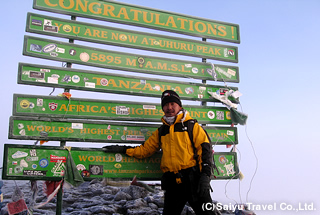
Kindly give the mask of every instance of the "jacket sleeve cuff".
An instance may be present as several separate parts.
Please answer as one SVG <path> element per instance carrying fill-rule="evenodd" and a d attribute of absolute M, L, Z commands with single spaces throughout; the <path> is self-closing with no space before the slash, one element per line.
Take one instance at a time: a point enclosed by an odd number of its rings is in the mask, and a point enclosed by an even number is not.
<path fill-rule="evenodd" d="M 132 157 L 134 154 L 134 148 L 129 148 L 126 150 L 126 154 Z"/>

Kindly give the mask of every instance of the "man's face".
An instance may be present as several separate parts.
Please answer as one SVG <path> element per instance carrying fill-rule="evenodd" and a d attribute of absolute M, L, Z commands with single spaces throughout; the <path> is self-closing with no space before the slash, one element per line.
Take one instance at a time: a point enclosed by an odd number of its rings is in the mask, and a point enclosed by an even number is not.
<path fill-rule="evenodd" d="M 183 108 L 181 107 L 176 103 L 174 102 L 170 102 L 166 103 L 163 107 L 163 110 L 165 114 L 166 117 L 169 117 L 176 116 L 178 112 Z"/>

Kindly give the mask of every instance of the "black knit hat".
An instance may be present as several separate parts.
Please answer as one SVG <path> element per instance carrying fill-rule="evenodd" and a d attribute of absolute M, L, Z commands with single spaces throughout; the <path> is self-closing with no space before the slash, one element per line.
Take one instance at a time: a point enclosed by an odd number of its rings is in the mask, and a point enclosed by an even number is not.
<path fill-rule="evenodd" d="M 177 103 L 181 108 L 182 106 L 182 104 L 179 96 L 175 91 L 169 90 L 167 90 L 163 92 L 161 98 L 161 102 L 162 108 L 163 108 L 165 104 L 169 102 L 173 102 Z"/>

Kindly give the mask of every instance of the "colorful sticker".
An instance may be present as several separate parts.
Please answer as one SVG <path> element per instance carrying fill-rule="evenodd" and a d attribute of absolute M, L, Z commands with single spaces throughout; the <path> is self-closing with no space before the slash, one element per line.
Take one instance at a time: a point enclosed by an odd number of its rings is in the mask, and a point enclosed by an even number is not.
<path fill-rule="evenodd" d="M 15 152 L 12 156 L 13 159 L 22 158 L 28 156 L 28 153 L 19 151 Z"/>
<path fill-rule="evenodd" d="M 56 77 L 48 77 L 48 78 L 47 82 L 50 83 L 54 84 L 58 84 L 58 78 Z"/>
<path fill-rule="evenodd" d="M 224 120 L 224 112 L 222 111 L 216 111 L 216 119 L 219 120 Z"/>
<path fill-rule="evenodd" d="M 158 85 L 157 85 L 153 88 L 157 91 L 160 91 L 161 89 L 162 88 Z"/>
<path fill-rule="evenodd" d="M 85 62 L 89 61 L 90 57 L 88 53 L 84 52 L 80 54 L 80 60 L 84 62 Z"/>
<path fill-rule="evenodd" d="M 103 165 L 89 165 L 90 174 L 93 175 L 103 175 Z"/>
<path fill-rule="evenodd" d="M 65 75 L 63 79 L 60 81 L 63 82 L 69 83 L 71 80 L 71 76 L 69 75 Z"/>
<path fill-rule="evenodd" d="M 83 164 L 78 164 L 76 167 L 78 168 L 76 169 L 80 171 L 85 170 L 85 166 Z"/>
<path fill-rule="evenodd" d="M 126 135 L 126 140 L 135 141 L 145 141 L 145 137 L 140 135 Z"/>
<path fill-rule="evenodd" d="M 116 168 L 121 168 L 123 166 L 119 163 L 117 163 L 113 166 Z"/>
<path fill-rule="evenodd" d="M 53 111 L 55 111 L 57 109 L 58 105 L 57 103 L 49 103 L 48 105 L 50 110 Z"/>
<path fill-rule="evenodd" d="M 226 119 L 231 120 L 231 112 L 230 111 L 226 111 Z"/>
<path fill-rule="evenodd" d="M 225 164 L 224 167 L 226 168 L 227 174 L 226 172 L 227 176 L 232 175 L 234 175 L 235 174 L 234 167 L 233 163 L 229 163 L 231 164 Z"/>
<path fill-rule="evenodd" d="M 227 73 L 233 76 L 237 75 L 236 74 L 236 71 L 232 70 L 233 69 L 228 68 Z"/>
<path fill-rule="evenodd" d="M 58 26 L 54 26 L 44 25 L 43 27 L 43 31 L 47 31 L 55 33 L 59 32 L 58 31 Z"/>
<path fill-rule="evenodd" d="M 103 86 L 107 86 L 108 84 L 108 80 L 104 78 L 103 77 L 100 81 L 100 84 Z"/>
<path fill-rule="evenodd" d="M 50 56 L 54 57 L 58 57 L 58 53 L 54 52 L 52 52 L 51 51 Z"/>
<path fill-rule="evenodd" d="M 65 49 L 63 48 L 61 48 L 57 47 L 56 50 L 56 52 L 64 54 L 65 53 Z"/>
<path fill-rule="evenodd" d="M 54 176 L 63 176 L 64 174 L 65 165 L 61 162 L 63 161 L 59 161 L 55 163 L 55 165 L 51 171 L 52 172 Z"/>
<path fill-rule="evenodd" d="M 42 46 L 40 45 L 34 44 L 30 44 L 30 51 L 39 52 L 43 51 L 42 50 Z"/>
<path fill-rule="evenodd" d="M 76 54 L 76 50 L 75 49 L 71 49 L 70 48 L 69 53 L 71 56 L 75 56 Z"/>
<path fill-rule="evenodd" d="M 29 78 L 44 79 L 45 75 L 43 72 L 31 71 L 30 70 L 28 74 Z"/>
<path fill-rule="evenodd" d="M 95 83 L 91 82 L 85 82 L 85 87 L 91 88 L 95 88 Z"/>
<path fill-rule="evenodd" d="M 20 161 L 20 166 L 23 167 L 28 167 L 28 163 L 23 159 Z"/>
<path fill-rule="evenodd" d="M 146 80 L 140 80 L 140 84 L 142 85 L 146 85 L 147 80 L 146 82 Z"/>
<path fill-rule="evenodd" d="M 54 51 L 57 47 L 57 45 L 55 44 L 50 44 L 46 45 L 45 48 L 44 46 L 42 51 L 45 53 L 49 53 Z"/>
<path fill-rule="evenodd" d="M 39 99 L 38 97 L 37 102 L 37 106 L 41 106 L 39 107 L 43 106 L 43 99 Z"/>
<path fill-rule="evenodd" d="M 27 100 L 21 100 L 20 103 L 20 107 L 24 109 L 25 109 L 29 108 L 30 104 L 31 103 Z"/>
<path fill-rule="evenodd" d="M 231 78 L 231 75 L 219 67 L 215 67 L 215 70 L 219 73 L 224 75 L 228 78 Z"/>
<path fill-rule="evenodd" d="M 72 77 L 72 81 L 75 83 L 79 83 L 81 79 L 80 78 L 78 75 L 73 75 Z"/>
<path fill-rule="evenodd" d="M 125 106 L 116 106 L 116 115 L 129 115 L 130 113 L 130 108 Z"/>
<path fill-rule="evenodd" d="M 46 168 L 47 167 L 49 163 L 47 159 L 44 158 L 39 161 L 39 166 L 43 168 Z"/>
<path fill-rule="evenodd" d="M 19 133 L 21 136 L 25 136 L 26 134 L 25 129 L 23 129 L 19 131 Z"/>
<path fill-rule="evenodd" d="M 32 19 L 31 24 L 34 25 L 38 26 L 42 26 L 42 21 L 40 20 Z"/>
<path fill-rule="evenodd" d="M 215 113 L 212 111 L 208 111 L 207 116 L 208 114 L 209 119 L 214 119 L 215 117 Z"/>
<path fill-rule="evenodd" d="M 88 170 L 84 170 L 82 171 L 81 172 L 81 176 L 84 177 L 90 177 L 90 172 Z"/>
<path fill-rule="evenodd" d="M 14 172 L 17 174 L 22 172 L 23 170 L 23 168 L 19 166 L 18 166 L 14 168 Z"/>
<path fill-rule="evenodd" d="M 39 159 L 39 157 L 28 157 L 25 159 L 29 162 L 38 161 Z"/>
<path fill-rule="evenodd" d="M 219 156 L 219 161 L 221 164 L 225 164 L 227 161 L 226 157 L 224 155 L 220 155 L 222 156 Z"/>
<path fill-rule="evenodd" d="M 154 105 L 143 105 L 143 109 L 156 109 L 156 106 Z"/>
<path fill-rule="evenodd" d="M 74 129 L 83 129 L 83 123 L 72 123 L 71 128 Z"/>
<path fill-rule="evenodd" d="M 60 156 L 50 155 L 50 162 L 56 162 L 54 163 L 58 162 L 62 162 L 65 163 L 66 161 L 66 157 L 64 156 Z"/>
<path fill-rule="evenodd" d="M 51 26 L 52 26 L 52 20 L 44 19 L 44 25 Z"/>
<path fill-rule="evenodd" d="M 185 89 L 185 92 L 188 94 L 193 94 L 194 93 L 194 89 L 191 87 L 189 87 Z"/>
<path fill-rule="evenodd" d="M 126 41 L 127 40 L 127 36 L 123 34 L 121 34 L 120 33 L 119 38 L 121 41 Z"/>
<path fill-rule="evenodd" d="M 51 70 L 49 69 L 40 69 L 41 72 L 51 72 Z"/>
<path fill-rule="evenodd" d="M 198 72 L 198 68 L 194 67 L 193 69 L 192 67 L 192 72 L 195 74 L 199 73 Z"/>
<path fill-rule="evenodd" d="M 23 173 L 23 175 L 30 176 L 46 176 L 47 171 L 32 170 L 24 170 Z"/>
<path fill-rule="evenodd" d="M 72 31 L 72 27 L 69 25 L 64 25 L 63 28 L 64 31 L 67 32 L 71 32 Z"/>
<path fill-rule="evenodd" d="M 117 162 L 121 162 L 123 158 L 121 154 L 119 153 L 115 154 L 116 163 Z"/>
<path fill-rule="evenodd" d="M 234 131 L 228 130 L 227 131 L 227 135 L 232 136 L 234 135 Z"/>
<path fill-rule="evenodd" d="M 142 57 L 138 57 L 137 62 L 139 63 L 139 67 L 142 68 L 144 63 L 145 63 L 145 59 Z"/>

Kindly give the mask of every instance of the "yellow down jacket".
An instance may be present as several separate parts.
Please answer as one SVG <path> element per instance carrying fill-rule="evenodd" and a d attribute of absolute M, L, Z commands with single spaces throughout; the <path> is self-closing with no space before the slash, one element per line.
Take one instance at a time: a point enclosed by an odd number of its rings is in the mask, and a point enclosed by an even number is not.
<path fill-rule="evenodd" d="M 161 148 L 163 153 L 160 167 L 163 172 L 172 172 L 176 173 L 180 170 L 196 166 L 196 161 L 194 157 L 194 150 L 187 131 L 183 129 L 185 122 L 192 119 L 189 115 L 187 111 L 181 111 L 177 116 L 175 122 L 171 125 L 167 124 L 162 117 L 162 122 L 166 125 L 164 130 L 161 135 Z M 130 148 L 126 150 L 126 154 L 140 159 L 145 158 L 150 156 L 160 149 L 159 138 L 159 129 L 157 129 L 143 144 L 134 148 Z M 203 128 L 196 122 L 193 129 L 193 138 L 194 144 L 197 150 L 199 165 L 201 171 L 201 166 L 202 160 L 206 160 L 206 158 L 203 158 L 202 150 L 203 148 L 201 147 L 203 143 L 209 144 L 210 142 Z"/>

